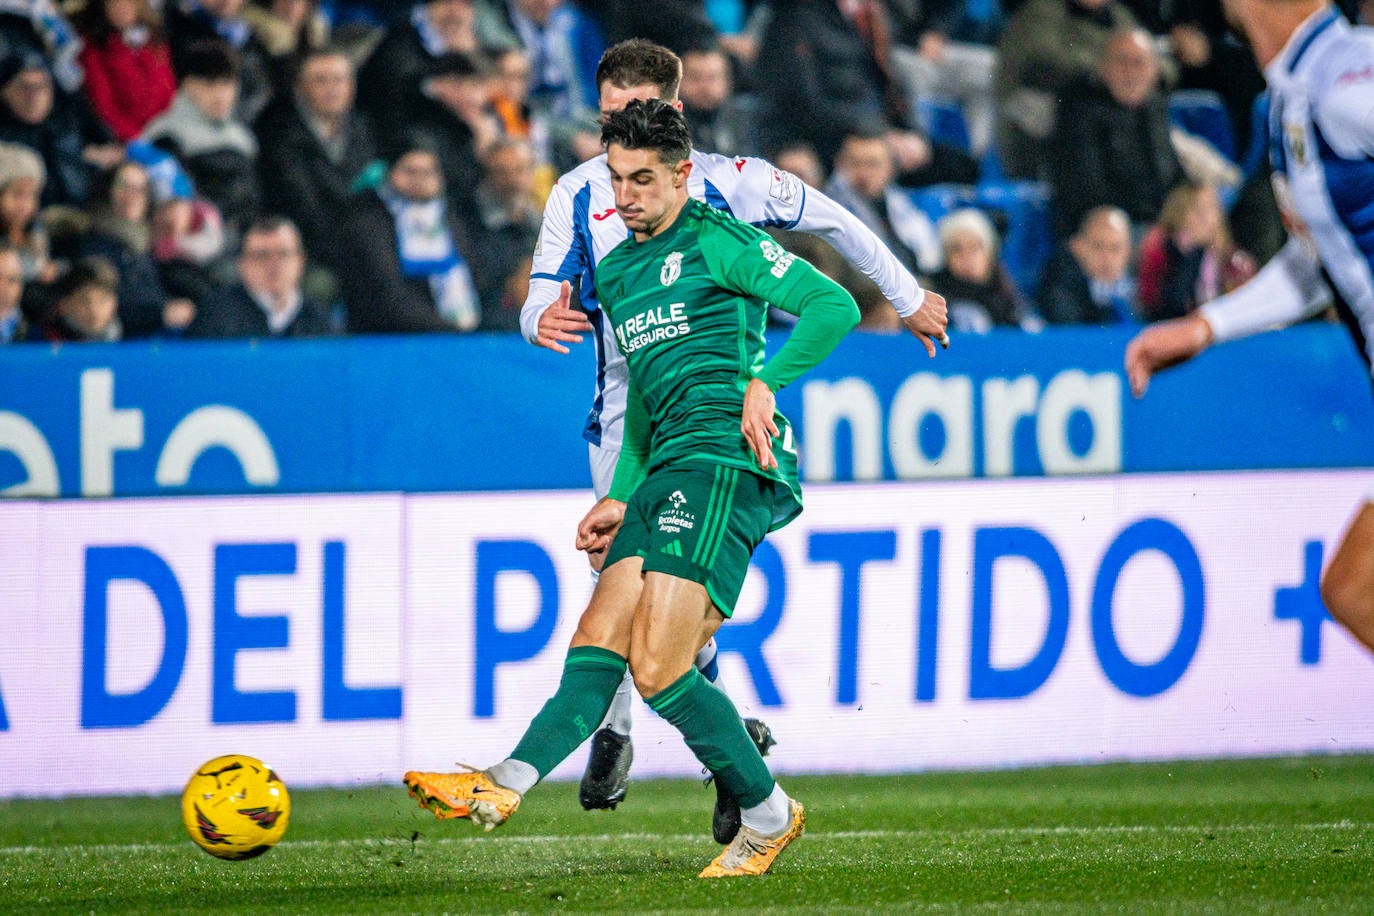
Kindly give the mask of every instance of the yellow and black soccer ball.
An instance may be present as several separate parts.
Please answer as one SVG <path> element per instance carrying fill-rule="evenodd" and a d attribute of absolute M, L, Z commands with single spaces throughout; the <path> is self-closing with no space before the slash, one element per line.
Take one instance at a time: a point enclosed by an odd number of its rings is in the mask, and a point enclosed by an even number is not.
<path fill-rule="evenodd" d="M 290 801 L 286 787 L 271 767 L 252 756 L 233 754 L 214 758 L 199 767 L 189 780 L 182 794 L 182 816 L 184 825 L 194 843 L 206 852 L 221 859 L 234 860 L 250 859 L 265 853 L 281 839 L 287 829 Z"/>

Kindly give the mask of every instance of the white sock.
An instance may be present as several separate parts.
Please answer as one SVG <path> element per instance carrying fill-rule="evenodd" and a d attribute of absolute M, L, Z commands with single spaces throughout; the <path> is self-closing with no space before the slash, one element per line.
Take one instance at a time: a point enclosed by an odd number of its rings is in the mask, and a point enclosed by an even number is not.
<path fill-rule="evenodd" d="M 718 655 L 718 648 L 716 640 L 712 636 L 697 654 L 694 661 L 695 667 L 704 672 L 710 670 Z M 715 677 L 707 677 L 714 682 Z"/>
<path fill-rule="evenodd" d="M 741 824 L 768 837 L 773 837 L 785 832 L 791 821 L 791 816 L 789 798 L 780 785 L 775 782 L 775 787 L 767 798 L 760 804 L 741 810 Z"/>
<path fill-rule="evenodd" d="M 634 688 L 632 676 L 628 669 L 614 696 L 601 725 L 624 737 L 628 737 L 631 729 L 632 705 L 636 692 Z M 599 581 L 600 571 L 592 569 L 590 573 L 594 583 Z"/>
<path fill-rule="evenodd" d="M 602 725 L 622 736 L 628 737 L 630 733 L 633 701 L 637 695 L 634 684 L 632 675 L 628 669 L 613 698 Z"/>
<path fill-rule="evenodd" d="M 488 776 L 499 785 L 505 788 L 513 790 L 523 796 L 539 781 L 538 771 L 531 764 L 511 758 L 507 759 L 486 770 Z"/>

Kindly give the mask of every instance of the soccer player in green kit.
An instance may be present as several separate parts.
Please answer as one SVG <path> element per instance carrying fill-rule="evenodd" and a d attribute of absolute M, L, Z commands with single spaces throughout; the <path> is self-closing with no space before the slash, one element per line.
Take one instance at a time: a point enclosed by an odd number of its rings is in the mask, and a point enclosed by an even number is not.
<path fill-rule="evenodd" d="M 421 804 L 440 817 L 466 817 L 490 829 L 514 814 L 524 794 L 579 746 L 602 720 L 628 664 L 638 690 L 652 708 L 678 729 L 699 760 L 740 800 L 742 826 L 731 843 L 701 873 L 702 878 L 762 874 L 804 827 L 804 810 L 774 780 L 728 697 L 702 676 L 692 662 L 698 650 L 733 611 L 755 546 L 802 511 L 790 426 L 775 408 L 774 392 L 820 362 L 858 321 L 858 307 L 845 291 L 757 229 L 687 196 L 691 138 L 684 118 L 670 103 L 653 100 L 632 103 L 605 119 L 602 135 L 618 212 L 631 233 L 597 268 L 602 301 L 630 371 L 625 443 L 610 494 L 594 506 L 579 526 L 578 547 L 608 550 L 600 579 L 571 643 L 559 689 L 533 720 L 510 757 L 485 771 L 405 774 L 404 781 Z M 765 364 L 763 359 L 767 302 L 799 316 L 787 343 Z"/>

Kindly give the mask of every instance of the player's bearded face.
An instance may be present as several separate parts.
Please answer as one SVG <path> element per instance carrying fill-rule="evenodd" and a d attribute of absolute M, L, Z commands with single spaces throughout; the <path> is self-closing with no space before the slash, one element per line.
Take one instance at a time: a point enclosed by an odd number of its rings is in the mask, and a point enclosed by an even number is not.
<path fill-rule="evenodd" d="M 650 149 L 627 149 L 613 143 L 607 150 L 607 160 L 618 213 L 627 227 L 638 236 L 651 237 L 668 226 L 686 200 L 686 177 L 690 169 L 690 159 L 671 164 L 663 161 L 658 151 Z"/>

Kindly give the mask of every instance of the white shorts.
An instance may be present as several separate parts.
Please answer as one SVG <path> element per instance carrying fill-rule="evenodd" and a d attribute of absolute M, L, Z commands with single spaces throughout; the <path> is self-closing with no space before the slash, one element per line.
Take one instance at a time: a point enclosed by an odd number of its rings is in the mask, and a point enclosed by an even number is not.
<path fill-rule="evenodd" d="M 588 450 L 591 475 L 595 497 L 598 501 L 608 494 L 612 484 L 620 453 L 619 449 L 608 448 L 589 443 Z"/>

